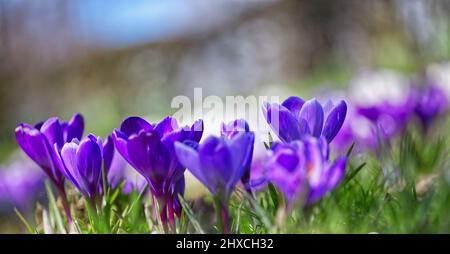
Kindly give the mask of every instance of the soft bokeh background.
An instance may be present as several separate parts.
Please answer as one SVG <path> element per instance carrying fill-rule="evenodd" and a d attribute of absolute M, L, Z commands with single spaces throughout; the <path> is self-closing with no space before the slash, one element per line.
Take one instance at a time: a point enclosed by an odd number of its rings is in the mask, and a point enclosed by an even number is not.
<path fill-rule="evenodd" d="M 133 0 L 69 0 L 65 1 L 49 0 L 0 0 L 0 163 L 9 167 L 12 159 L 19 156 L 13 133 L 17 122 L 35 122 L 55 115 L 67 120 L 74 112 L 80 112 L 86 117 L 86 133 L 92 132 L 103 136 L 110 133 L 126 115 L 144 115 L 150 120 L 157 120 L 175 111 L 169 107 L 171 99 L 177 95 L 193 96 L 193 87 L 202 87 L 204 95 L 278 95 L 283 98 L 290 94 L 308 95 L 325 87 L 344 88 L 355 73 L 363 69 L 388 69 L 404 74 L 421 73 L 432 63 L 446 62 L 450 57 L 450 0 L 399 0 L 395 1 L 327 0 L 302 1 L 296 0 Z"/>

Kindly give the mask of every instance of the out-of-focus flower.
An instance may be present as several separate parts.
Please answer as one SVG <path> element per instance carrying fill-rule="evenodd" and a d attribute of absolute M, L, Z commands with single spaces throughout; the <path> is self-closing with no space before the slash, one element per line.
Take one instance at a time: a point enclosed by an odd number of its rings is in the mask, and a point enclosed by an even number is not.
<path fill-rule="evenodd" d="M 414 113 L 415 100 L 409 96 L 410 87 L 408 79 L 394 72 L 383 70 L 377 71 L 364 71 L 355 76 L 350 83 L 350 97 L 351 103 L 355 110 L 355 113 L 363 116 L 370 120 L 376 126 L 381 128 L 387 137 L 392 137 L 404 129 Z"/>
<path fill-rule="evenodd" d="M 322 137 L 318 139 L 314 137 L 308 137 L 300 141 L 295 141 L 291 143 L 275 143 L 269 153 L 267 163 L 267 171 L 266 173 L 267 179 L 280 189 L 284 194 L 290 207 L 296 201 L 300 199 L 306 204 L 311 204 L 318 200 L 338 186 L 345 174 L 345 170 L 347 161 L 347 157 L 341 157 L 332 162 L 329 161 L 329 149 L 326 139 Z"/>
<path fill-rule="evenodd" d="M 424 129 L 427 130 L 431 123 L 438 117 L 444 114 L 448 109 L 448 99 L 442 89 L 435 85 L 431 84 L 426 86 L 413 88 L 410 95 L 415 101 L 414 108 L 414 112 L 420 121 L 421 124 Z"/>
<path fill-rule="evenodd" d="M 358 113 L 356 109 L 349 103 L 348 114 L 342 128 L 332 143 L 332 147 L 344 153 L 353 143 L 355 144 L 354 151 L 356 152 L 360 152 L 368 150 L 373 150 L 377 149 L 379 142 L 388 140 L 396 133 L 391 131 L 396 128 L 395 122 L 387 119 L 378 123 L 372 121 L 365 116 Z M 390 130 L 390 136 L 386 134 L 385 129 Z M 390 125 L 395 125 L 394 128 Z"/>
<path fill-rule="evenodd" d="M 186 167 L 211 193 L 214 197 L 216 206 L 216 214 L 223 219 L 217 221 L 219 229 L 222 229 L 225 234 L 229 231 L 228 220 L 228 201 L 236 185 L 243 176 L 245 168 L 245 164 L 254 143 L 254 133 L 250 132 L 242 132 L 229 139 L 224 136 L 219 137 L 213 136 L 208 137 L 201 145 L 195 142 L 177 142 L 175 145 L 175 150 L 180 163 Z"/>
<path fill-rule="evenodd" d="M 19 124 L 15 129 L 16 139 L 18 144 L 27 155 L 42 168 L 54 184 L 59 192 L 69 221 L 71 220 L 70 212 L 64 188 L 64 182 L 63 169 L 58 166 L 57 159 L 57 153 L 62 148 L 65 143 L 69 142 L 73 139 L 81 139 L 84 128 L 84 120 L 80 114 L 75 114 L 69 122 L 60 122 L 58 118 L 54 117 L 50 118 L 43 123 L 39 123 L 34 126 L 24 123 Z"/>
<path fill-rule="evenodd" d="M 443 63 L 438 63 L 432 64 L 427 67 L 426 73 L 426 77 L 428 81 L 437 86 L 445 93 L 447 98 L 450 98 L 450 62 L 441 62 Z"/>
<path fill-rule="evenodd" d="M 111 165 L 114 152 L 114 147 L 111 137 L 108 137 L 103 144 L 100 137 L 89 134 L 86 138 L 80 141 L 73 139 L 72 142 L 66 143 L 58 154 L 58 163 L 60 163 L 66 177 L 85 197 L 92 201 L 97 197 L 100 197 L 103 193 L 102 167 L 104 167 L 105 172 L 108 172 Z"/>
<path fill-rule="evenodd" d="M 342 151 L 348 149 L 351 144 L 355 142 L 357 150 L 362 151 L 369 149 L 374 150 L 380 148 L 380 142 L 387 142 L 400 133 L 406 128 L 408 123 L 413 116 L 416 99 L 409 95 L 410 88 L 408 79 L 394 72 L 388 71 L 380 70 L 378 71 L 362 71 L 350 81 L 349 102 L 349 108 L 347 118 L 343 125 L 342 129 L 338 134 L 333 145 Z"/>
<path fill-rule="evenodd" d="M 9 212 L 15 207 L 22 211 L 30 211 L 36 200 L 39 200 L 45 196 L 44 185 L 45 175 L 42 171 L 38 170 L 38 166 L 28 161 L 18 160 L 9 165 L 0 168 L 0 210 L 5 209 Z"/>
<path fill-rule="evenodd" d="M 245 120 L 241 119 L 237 119 L 237 120 L 231 122 L 226 125 L 226 124 L 222 123 L 221 134 L 221 135 L 231 139 L 240 133 L 249 133 L 250 129 L 248 124 Z M 245 159 L 243 168 L 244 170 L 241 180 L 242 183 L 247 191 L 251 190 L 250 184 L 249 186 L 250 177 L 251 163 L 252 165 L 253 150 L 254 146 L 252 145 L 246 159 Z M 252 144 L 254 144 L 254 135 L 253 138 Z"/>
<path fill-rule="evenodd" d="M 284 142 L 290 142 L 295 140 L 299 140 L 311 135 L 315 137 L 324 136 L 328 143 L 332 141 L 339 131 L 346 117 L 347 105 L 342 99 L 336 106 L 329 100 L 322 106 L 316 99 L 312 99 L 305 102 L 298 97 L 292 96 L 287 99 L 280 105 L 276 103 L 269 104 L 265 103 L 263 107 L 264 114 L 268 123 L 279 138 Z"/>
<path fill-rule="evenodd" d="M 155 125 L 149 123 L 143 119 L 138 117 L 129 117 L 123 121 L 119 130 L 116 129 L 113 133 L 113 139 L 117 150 L 133 168 L 137 171 L 148 181 L 152 195 L 157 198 L 160 208 L 161 221 L 165 222 L 167 214 L 167 203 L 172 195 L 173 187 L 183 176 L 185 167 L 179 163 L 174 150 L 174 143 L 190 140 L 195 142 L 199 142 L 202 136 L 203 130 L 203 122 L 200 120 L 195 122 L 191 127 L 187 126 L 179 128 L 176 120 L 171 117 L 167 117 Z"/>

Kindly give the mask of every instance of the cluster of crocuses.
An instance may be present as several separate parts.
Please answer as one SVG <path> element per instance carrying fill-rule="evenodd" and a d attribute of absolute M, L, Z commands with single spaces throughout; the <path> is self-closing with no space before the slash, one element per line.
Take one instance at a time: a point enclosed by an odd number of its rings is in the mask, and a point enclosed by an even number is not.
<path fill-rule="evenodd" d="M 417 122 L 422 130 L 423 134 L 427 134 L 435 121 L 448 112 L 450 101 L 442 84 L 439 84 L 428 77 L 425 81 L 404 79 L 400 80 L 392 78 L 390 73 L 380 71 L 365 73 L 361 81 L 355 86 L 361 88 L 363 83 L 367 83 L 373 87 L 368 91 L 362 92 L 360 88 L 354 96 L 360 100 L 354 100 L 350 99 L 350 107 L 347 118 L 343 126 L 334 143 L 335 147 L 340 150 L 346 150 L 354 141 L 357 145 L 357 150 L 363 151 L 368 149 L 377 151 L 381 148 L 383 143 L 389 142 L 393 138 L 404 132 L 411 122 Z M 378 91 L 382 91 L 381 98 L 376 98 L 375 102 L 366 102 L 364 97 L 360 94 L 369 94 L 371 99 L 377 96 L 372 94 Z M 375 82 L 369 83 L 380 78 L 381 87 Z M 389 96 L 389 93 L 397 93 L 397 95 Z M 388 97 L 398 97 L 393 99 Z"/>
<path fill-rule="evenodd" d="M 83 138 L 84 120 L 80 114 L 76 114 L 69 122 L 61 122 L 56 118 L 51 118 L 44 122 L 33 126 L 23 123 L 18 125 L 15 132 L 17 141 L 24 152 L 43 169 L 59 192 L 69 222 L 72 220 L 65 189 L 65 179 L 78 189 L 90 206 L 94 208 L 112 182 L 111 167 L 115 154 L 120 154 L 146 181 L 151 194 L 153 215 L 160 222 L 164 232 L 176 232 L 176 216 L 180 217 L 182 212 L 179 196 L 183 196 L 185 187 L 184 171 L 188 169 L 213 195 L 216 208 L 218 230 L 229 233 L 228 202 L 238 183 L 241 181 L 246 191 L 251 192 L 250 174 L 255 140 L 255 135 L 245 120 L 236 120 L 228 124 L 222 124 L 221 136 L 208 136 L 201 141 L 203 133 L 203 121 L 199 120 L 188 126 L 180 127 L 174 118 L 168 116 L 154 125 L 139 117 L 129 117 L 104 140 L 91 134 Z M 299 200 L 304 205 L 312 204 L 336 187 L 344 177 L 347 158 L 341 157 L 333 161 L 329 159 L 329 144 L 337 134 L 342 126 L 347 113 L 347 104 L 342 100 L 336 105 L 329 101 L 322 105 L 315 99 L 304 101 L 297 97 L 290 97 L 281 104 L 265 104 L 263 108 L 268 123 L 282 141 L 273 143 L 267 153 L 264 170 L 262 177 L 271 182 L 283 193 L 287 200 L 288 207 L 292 207 Z"/>

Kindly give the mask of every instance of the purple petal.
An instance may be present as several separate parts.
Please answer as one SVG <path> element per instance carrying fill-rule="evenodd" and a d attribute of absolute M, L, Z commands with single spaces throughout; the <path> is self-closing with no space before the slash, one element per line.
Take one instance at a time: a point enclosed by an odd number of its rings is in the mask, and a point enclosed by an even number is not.
<path fill-rule="evenodd" d="M 248 123 L 243 119 L 238 119 L 226 124 L 222 123 L 221 128 L 221 135 L 230 138 L 234 137 L 236 135 L 241 132 L 249 132 L 250 130 Z"/>
<path fill-rule="evenodd" d="M 208 183 L 205 178 L 203 174 L 200 162 L 200 160 L 198 152 L 190 146 L 189 145 L 178 142 L 176 143 L 175 144 L 175 151 L 178 159 L 181 164 L 185 167 L 201 182 L 205 185 L 209 184 Z"/>
<path fill-rule="evenodd" d="M 204 126 L 203 120 L 200 119 L 200 120 L 195 121 L 191 127 L 191 135 L 190 140 L 197 142 L 197 143 L 200 142 L 201 139 L 203 134 Z"/>
<path fill-rule="evenodd" d="M 329 145 L 325 137 L 323 136 L 322 135 L 319 139 L 319 146 L 322 152 L 322 157 L 326 160 L 328 160 L 329 156 Z"/>
<path fill-rule="evenodd" d="M 44 123 L 43 121 L 39 122 L 34 125 L 34 128 L 37 128 L 35 129 L 40 130 Z"/>
<path fill-rule="evenodd" d="M 322 135 L 326 138 L 328 143 L 330 143 L 334 138 L 337 134 L 341 128 L 344 122 L 346 116 L 347 108 L 345 101 L 341 101 L 336 107 L 332 109 L 327 118 L 323 129 Z"/>
<path fill-rule="evenodd" d="M 298 156 L 295 152 L 289 153 L 291 152 L 285 152 L 277 155 L 276 160 L 276 162 L 286 170 L 289 172 L 294 172 L 297 168 L 300 161 L 299 157 Z"/>
<path fill-rule="evenodd" d="M 61 150 L 59 155 L 63 164 L 63 168 L 64 174 L 75 186 L 77 188 L 84 194 L 82 195 L 87 195 L 87 185 L 83 177 L 78 169 L 77 162 L 77 157 L 76 155 L 79 145 L 73 142 L 69 143 L 66 143 Z"/>
<path fill-rule="evenodd" d="M 215 196 L 218 188 L 222 189 L 226 191 L 228 181 L 232 175 L 233 167 L 232 156 L 231 152 L 229 148 L 225 143 L 225 139 L 216 137 L 214 136 L 210 136 L 199 146 L 198 150 L 198 154 L 201 165 L 200 172 L 204 181 L 203 183 L 209 190 Z M 224 195 L 228 195 L 225 192 Z M 193 174 L 195 173 L 191 171 Z"/>
<path fill-rule="evenodd" d="M 72 118 L 68 123 L 66 128 L 65 139 L 66 142 L 70 142 L 71 140 L 75 138 L 79 140 L 81 140 L 83 134 L 84 128 L 84 120 L 81 114 L 77 113 Z"/>
<path fill-rule="evenodd" d="M 328 180 L 327 189 L 330 191 L 336 187 L 337 187 L 344 177 L 345 175 L 345 171 L 347 162 L 347 158 L 346 157 L 342 157 L 338 159 L 329 167 L 328 172 Z"/>
<path fill-rule="evenodd" d="M 264 104 L 267 111 L 265 115 L 267 121 L 272 129 L 281 140 L 285 142 L 288 142 L 301 139 L 304 134 L 306 134 L 307 128 L 306 122 L 299 122 L 291 112 L 286 108 L 277 104 Z"/>
<path fill-rule="evenodd" d="M 145 120 L 143 118 L 137 117 L 127 117 L 122 123 L 120 129 L 120 131 L 129 137 L 133 134 L 137 134 L 142 130 L 148 131 L 153 130 L 153 126 Z"/>
<path fill-rule="evenodd" d="M 112 134 L 112 138 L 114 142 L 114 145 L 117 150 L 126 161 L 134 168 L 136 168 L 130 157 L 128 153 L 127 142 L 128 144 L 128 138 L 125 134 L 120 131 L 116 129 L 115 129 Z"/>
<path fill-rule="evenodd" d="M 321 105 L 316 99 L 312 99 L 312 100 L 307 101 L 303 106 L 300 111 L 300 118 L 306 120 L 307 123 L 312 135 L 316 137 L 320 136 L 322 131 L 324 118 L 324 113 Z"/>
<path fill-rule="evenodd" d="M 228 191 L 230 190 L 230 186 L 234 186 L 235 183 L 239 180 L 242 175 L 240 172 L 236 172 L 241 168 L 234 166 L 235 161 L 230 147 L 226 145 L 223 141 L 216 144 L 218 145 L 214 149 L 212 153 L 202 153 L 202 150 L 199 150 L 200 159 L 202 164 L 202 170 L 204 175 L 206 179 L 210 184 L 211 187 L 214 188 L 213 193 L 219 188 L 223 191 L 225 191 L 224 195 L 228 195 Z"/>
<path fill-rule="evenodd" d="M 84 139 L 80 144 L 78 148 L 76 153 L 77 163 L 77 167 L 80 174 L 85 180 L 89 184 L 88 191 L 89 195 L 93 195 L 96 191 L 101 179 L 102 155 L 101 149 L 96 142 L 89 139 Z"/>
<path fill-rule="evenodd" d="M 308 177 L 309 182 L 312 188 L 320 185 L 324 181 L 323 177 L 324 169 L 324 165 L 326 162 L 323 156 L 323 152 L 321 147 L 317 139 L 311 137 L 305 140 L 304 141 L 304 154 L 306 158 L 306 169 Z"/>
<path fill-rule="evenodd" d="M 304 184 L 306 179 L 305 161 L 297 149 L 301 149 L 301 148 L 291 144 L 284 144 L 282 145 L 278 145 L 277 148 L 269 158 L 266 164 L 267 171 L 266 175 L 268 180 L 274 184 L 284 193 L 288 200 L 288 202 L 292 202 L 298 195 L 300 190 L 304 188 Z"/>
<path fill-rule="evenodd" d="M 55 143 L 59 146 L 57 147 L 62 147 L 64 143 L 63 129 L 58 119 L 59 118 L 54 117 L 53 118 L 49 118 L 46 122 L 45 121 L 41 128 L 41 133 L 44 134 L 48 142 L 52 147 Z"/>
<path fill-rule="evenodd" d="M 218 145 L 220 143 L 220 139 L 214 136 L 210 136 L 206 138 L 202 144 L 200 144 L 198 149 L 199 153 L 200 153 L 204 155 L 211 155 L 214 153 L 215 149 Z"/>
<path fill-rule="evenodd" d="M 300 117 L 300 112 L 305 102 L 300 98 L 295 96 L 292 96 L 288 98 L 282 103 L 282 107 L 283 106 L 289 110 L 297 119 Z"/>
<path fill-rule="evenodd" d="M 334 105 L 332 101 L 331 100 L 327 100 L 323 106 L 323 109 L 325 117 L 325 119 L 334 107 Z"/>
<path fill-rule="evenodd" d="M 240 180 L 245 172 L 246 168 L 246 164 L 251 158 L 251 153 L 253 152 L 254 140 L 254 132 L 248 132 L 246 133 L 241 133 L 235 136 L 231 141 L 229 145 L 229 149 L 232 153 L 233 164 L 231 169 L 227 169 L 230 171 L 231 175 L 227 183 L 227 188 L 229 189 L 233 188 L 236 183 Z"/>
<path fill-rule="evenodd" d="M 42 167 L 48 169 L 51 167 L 51 163 L 49 159 L 49 156 L 45 142 L 45 137 L 36 129 L 26 124 L 20 124 L 15 128 L 16 139 L 18 144 L 25 153 L 34 161 Z"/>
<path fill-rule="evenodd" d="M 127 145 L 128 153 L 136 168 L 145 178 L 150 179 L 155 190 L 161 190 L 164 179 L 168 176 L 170 168 L 171 156 L 164 144 L 159 140 L 159 135 L 156 131 L 150 132 L 141 131 L 138 135 L 134 135 L 130 137 Z"/>
<path fill-rule="evenodd" d="M 156 125 L 154 129 L 157 131 L 160 136 L 161 137 L 177 129 L 178 129 L 178 124 L 175 118 L 168 116 L 158 123 Z"/>
<path fill-rule="evenodd" d="M 111 136 L 108 136 L 102 146 L 103 152 L 103 157 L 105 172 L 108 173 L 111 166 L 114 154 L 114 144 L 112 139 Z"/>
<path fill-rule="evenodd" d="M 142 175 L 148 180 L 151 168 L 150 155 L 150 149 L 149 151 L 150 144 L 154 138 L 153 134 L 145 132 L 146 131 L 142 131 L 137 135 L 132 135 L 126 144 L 127 153 L 128 157 L 131 162 L 132 166 Z M 118 150 L 120 151 L 120 146 L 117 146 Z"/>

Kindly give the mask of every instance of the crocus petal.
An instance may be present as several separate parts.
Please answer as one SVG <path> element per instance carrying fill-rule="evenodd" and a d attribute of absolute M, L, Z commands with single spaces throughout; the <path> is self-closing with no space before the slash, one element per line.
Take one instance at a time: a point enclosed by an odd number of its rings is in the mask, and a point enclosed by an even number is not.
<path fill-rule="evenodd" d="M 63 130 L 59 121 L 58 118 L 54 117 L 50 118 L 46 121 L 44 123 L 41 128 L 41 133 L 44 134 L 48 142 L 52 147 L 55 143 L 59 146 L 57 147 L 62 147 L 64 143 L 64 141 Z"/>
<path fill-rule="evenodd" d="M 39 122 L 34 125 L 34 128 L 37 128 L 35 129 L 40 130 L 44 123 L 43 121 Z"/>
<path fill-rule="evenodd" d="M 191 127 L 191 133 L 190 140 L 191 140 L 198 143 L 201 139 L 203 134 L 204 126 L 203 120 L 200 119 L 200 120 L 195 121 Z"/>
<path fill-rule="evenodd" d="M 244 165 L 243 169 L 244 171 L 242 175 L 241 180 L 247 190 L 250 190 L 249 184 L 251 171 L 251 166 L 253 157 L 254 145 L 254 134 L 250 141 L 251 145 L 248 145 L 248 153 L 246 158 L 245 159 Z"/>
<path fill-rule="evenodd" d="M 78 169 L 77 162 L 77 158 L 76 154 L 78 149 L 78 144 L 72 142 L 64 145 L 59 154 L 60 157 L 63 164 L 63 168 L 64 174 L 75 186 L 77 188 L 84 194 L 82 195 L 88 195 L 87 191 L 88 187 L 83 177 Z"/>
<path fill-rule="evenodd" d="M 295 96 L 292 96 L 288 98 L 282 103 L 282 107 L 283 106 L 289 110 L 297 119 L 300 117 L 300 112 L 305 102 L 300 98 Z"/>
<path fill-rule="evenodd" d="M 332 101 L 331 100 L 327 100 L 323 106 L 323 109 L 325 117 L 325 119 L 334 107 L 334 105 Z"/>
<path fill-rule="evenodd" d="M 50 169 L 51 163 L 49 159 L 49 155 L 47 149 L 45 138 L 38 130 L 26 124 L 19 124 L 15 130 L 17 143 L 28 156 L 39 165 L 44 168 Z"/>
<path fill-rule="evenodd" d="M 116 129 L 115 129 L 112 134 L 112 138 L 114 142 L 114 145 L 117 150 L 126 161 L 134 168 L 136 168 L 128 153 L 127 142 L 128 144 L 128 138 L 125 134 L 120 131 Z"/>
<path fill-rule="evenodd" d="M 338 186 L 339 183 L 341 182 L 345 175 L 345 171 L 346 167 L 347 159 L 346 157 L 342 157 L 338 159 L 329 167 L 327 171 L 328 177 L 327 175 L 328 180 L 327 187 L 328 190 L 331 190 Z"/>
<path fill-rule="evenodd" d="M 347 108 L 345 101 L 341 101 L 329 114 L 326 120 L 323 130 L 322 134 L 327 140 L 329 144 L 334 138 L 337 134 L 341 128 L 344 122 L 346 116 Z"/>
<path fill-rule="evenodd" d="M 81 139 L 83 134 L 84 128 L 84 120 L 81 114 L 77 113 L 72 118 L 68 123 L 66 128 L 65 139 L 66 142 L 70 142 L 71 140 L 75 138 L 79 140 Z"/>
<path fill-rule="evenodd" d="M 207 182 L 203 174 L 201 166 L 200 161 L 199 155 L 197 151 L 189 145 L 178 142 L 176 142 L 175 145 L 175 151 L 178 159 L 181 164 L 185 167 L 201 182 L 206 186 Z"/>
<path fill-rule="evenodd" d="M 297 120 L 293 114 L 286 108 L 277 104 L 266 104 L 265 108 L 267 109 L 267 113 L 265 115 L 267 121 L 272 129 L 281 140 L 285 142 L 289 142 L 295 140 L 301 139 L 304 134 L 305 134 L 306 130 L 305 122 L 301 123 Z"/>
<path fill-rule="evenodd" d="M 129 117 L 125 119 L 121 125 L 120 130 L 124 134 L 129 137 L 133 134 L 137 134 L 142 130 L 148 131 L 153 130 L 153 126 L 145 120 L 143 118 L 137 117 Z"/>
<path fill-rule="evenodd" d="M 298 195 L 301 189 L 304 188 L 304 184 L 306 179 L 305 160 L 302 155 L 301 151 L 296 150 L 302 148 L 292 144 L 279 144 L 275 151 L 269 153 L 271 155 L 266 163 L 267 170 L 266 175 L 267 179 L 277 186 L 284 194 L 288 200 L 288 202 L 292 202 Z"/>
<path fill-rule="evenodd" d="M 161 137 L 162 137 L 168 133 L 169 133 L 177 129 L 178 129 L 178 124 L 175 118 L 169 116 L 165 118 L 157 124 L 156 125 L 154 129 L 157 131 L 160 136 Z"/>
<path fill-rule="evenodd" d="M 237 134 L 241 132 L 249 132 L 250 130 L 248 123 L 243 119 L 237 119 L 227 124 L 223 123 L 222 122 L 221 129 L 221 135 L 230 138 L 234 137 Z"/>
<path fill-rule="evenodd" d="M 151 140 L 156 138 L 153 135 L 153 134 L 142 131 L 139 134 L 131 136 L 126 144 L 127 148 L 127 152 L 129 159 L 132 163 L 133 167 L 143 176 L 148 179 L 150 172 L 147 170 L 151 169 L 150 154 L 149 147 L 151 142 L 156 142 Z M 119 151 L 120 151 L 119 146 L 117 146 Z"/>
<path fill-rule="evenodd" d="M 209 136 L 198 148 L 198 153 L 199 159 L 201 163 L 200 173 L 202 174 L 202 178 L 205 180 L 204 184 L 210 191 L 215 196 L 218 188 L 225 188 L 230 175 L 228 172 L 232 170 L 231 153 L 228 147 L 224 142 L 224 139 L 219 138 L 214 136 Z"/>
<path fill-rule="evenodd" d="M 281 166 L 288 172 L 294 172 L 297 168 L 300 162 L 300 160 L 297 154 L 293 151 L 287 150 L 287 151 L 283 153 L 277 154 L 276 158 L 276 162 Z"/>
<path fill-rule="evenodd" d="M 245 167 L 246 162 L 250 159 L 251 153 L 253 152 L 254 138 L 254 132 L 249 132 L 245 133 L 241 133 L 235 136 L 231 141 L 229 147 L 229 151 L 235 154 L 232 157 L 233 161 L 232 169 L 235 171 L 230 172 L 231 174 L 228 180 L 227 184 L 227 188 L 232 188 L 242 177 L 244 173 Z M 230 169 L 227 170 L 231 171 Z"/>
<path fill-rule="evenodd" d="M 324 113 L 321 105 L 316 99 L 312 99 L 312 100 L 307 101 L 303 106 L 300 111 L 300 118 L 306 120 L 306 123 L 307 122 L 312 135 L 318 138 L 321 134 L 323 125 L 324 117 Z"/>
<path fill-rule="evenodd" d="M 322 135 L 319 139 L 319 146 L 322 152 L 322 155 L 325 160 L 328 160 L 329 158 L 329 146 L 327 141 L 325 137 L 323 136 Z"/>
<path fill-rule="evenodd" d="M 91 196 L 96 192 L 98 183 L 99 183 L 101 178 L 102 156 L 101 149 L 96 142 L 89 139 L 85 139 L 80 143 L 76 153 L 77 162 L 77 166 L 78 170 L 85 180 L 89 183 L 89 187 L 88 191 Z"/>
<path fill-rule="evenodd" d="M 317 139 L 311 138 L 307 138 L 309 139 L 304 140 L 304 154 L 306 158 L 306 169 L 309 182 L 312 188 L 321 185 L 323 179 L 324 163 L 325 163 L 322 150 Z"/>
<path fill-rule="evenodd" d="M 114 154 L 114 144 L 112 139 L 111 136 L 108 136 L 102 146 L 103 152 L 103 156 L 105 172 L 108 173 L 111 166 Z"/>

